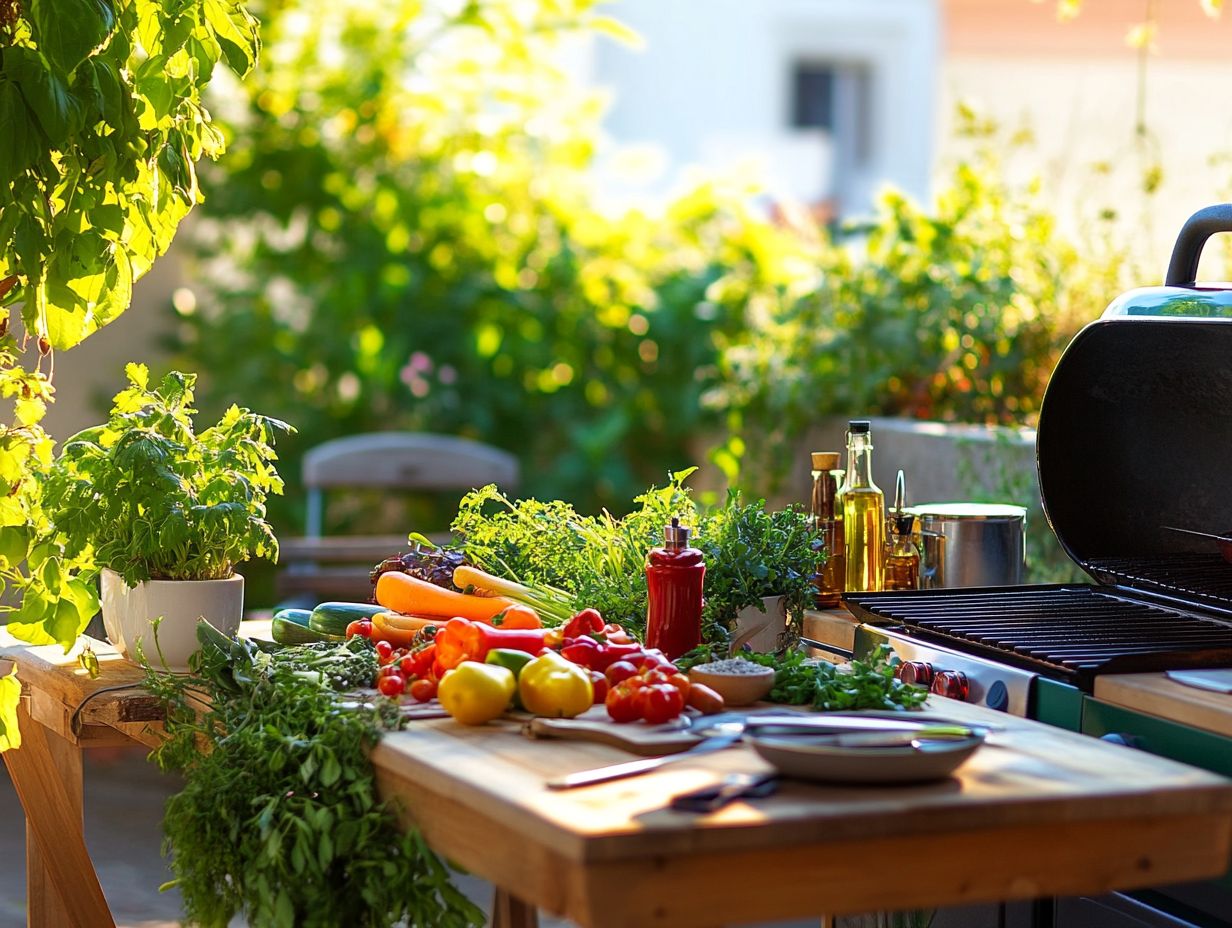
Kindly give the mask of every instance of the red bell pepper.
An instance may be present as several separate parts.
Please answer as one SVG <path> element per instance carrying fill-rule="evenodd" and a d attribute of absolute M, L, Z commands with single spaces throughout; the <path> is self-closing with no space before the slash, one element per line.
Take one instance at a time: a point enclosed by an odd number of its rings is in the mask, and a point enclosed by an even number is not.
<path fill-rule="evenodd" d="M 445 670 L 452 669 L 467 660 L 483 662 L 490 650 L 497 648 L 517 650 L 537 655 L 545 646 L 544 639 L 549 629 L 502 629 L 460 618 L 450 619 L 438 632 L 435 641 L 435 665 Z"/>
<path fill-rule="evenodd" d="M 563 629 L 564 638 L 577 638 L 584 635 L 590 635 L 603 631 L 605 624 L 601 614 L 593 608 L 586 608 L 575 615 L 566 623 Z"/>
<path fill-rule="evenodd" d="M 572 662 L 588 668 L 593 667 L 598 656 L 601 652 L 602 646 L 587 634 L 567 641 L 561 649 L 562 656 Z"/>
<path fill-rule="evenodd" d="M 629 659 L 630 656 L 644 654 L 642 646 L 635 642 L 628 644 L 604 644 L 599 646 L 589 666 L 593 669 L 603 671 L 614 662 Z"/>

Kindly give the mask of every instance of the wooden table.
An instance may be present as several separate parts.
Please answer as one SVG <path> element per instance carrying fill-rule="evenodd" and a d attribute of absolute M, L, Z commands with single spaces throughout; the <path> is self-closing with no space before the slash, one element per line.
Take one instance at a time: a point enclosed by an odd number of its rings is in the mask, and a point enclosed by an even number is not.
<path fill-rule="evenodd" d="M 1092 892 L 1211 877 L 1225 870 L 1232 841 L 1232 782 L 1193 768 L 964 704 L 937 700 L 948 716 L 1003 726 L 954 779 L 938 784 L 886 790 L 785 783 L 778 796 L 699 817 L 663 811 L 667 796 L 711 781 L 725 771 L 760 769 L 758 758 L 743 747 L 678 762 L 654 774 L 558 794 L 544 788 L 544 777 L 629 758 L 605 745 L 526 740 L 513 723 L 467 730 L 448 720 L 422 721 L 384 739 L 372 755 L 381 789 L 438 852 L 509 892 L 498 894 L 496 920 L 503 925 L 533 925 L 536 907 L 566 915 L 589 927 L 700 925 Z M 102 691 L 135 682 L 140 674 L 105 645 L 95 644 L 103 673 L 93 681 L 57 648 L 30 648 L 0 633 L 0 674 L 15 659 L 26 690 L 21 719 L 23 747 L 3 755 L 27 810 L 29 925 L 113 926 L 81 835 L 81 749 L 95 744 L 156 743 L 158 706 L 138 690 Z"/>

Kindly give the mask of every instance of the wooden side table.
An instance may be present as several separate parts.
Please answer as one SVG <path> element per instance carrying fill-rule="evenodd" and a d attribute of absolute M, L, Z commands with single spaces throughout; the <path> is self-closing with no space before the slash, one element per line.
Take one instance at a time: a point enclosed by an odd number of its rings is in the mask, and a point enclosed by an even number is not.
<path fill-rule="evenodd" d="M 16 660 L 23 692 L 18 714 L 22 747 L 2 754 L 26 814 L 27 894 L 28 926 L 115 926 L 86 847 L 83 832 L 82 750 L 91 747 L 158 743 L 162 711 L 157 700 L 137 687 L 143 676 L 140 670 L 122 659 L 109 644 L 92 641 L 101 672 L 94 680 L 78 663 L 83 641 L 66 655 L 58 646 L 29 646 L 0 629 L 0 675 L 7 674 Z"/>

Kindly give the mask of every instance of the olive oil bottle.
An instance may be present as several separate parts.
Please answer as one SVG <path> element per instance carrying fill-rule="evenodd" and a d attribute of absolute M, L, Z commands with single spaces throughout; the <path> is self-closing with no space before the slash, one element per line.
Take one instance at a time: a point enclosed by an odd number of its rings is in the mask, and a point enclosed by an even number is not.
<path fill-rule="evenodd" d="M 846 568 L 846 592 L 881 591 L 884 585 L 885 508 L 884 494 L 873 481 L 871 459 L 872 446 L 869 420 L 851 420 L 847 434 L 848 452 L 848 468 L 842 494 Z"/>

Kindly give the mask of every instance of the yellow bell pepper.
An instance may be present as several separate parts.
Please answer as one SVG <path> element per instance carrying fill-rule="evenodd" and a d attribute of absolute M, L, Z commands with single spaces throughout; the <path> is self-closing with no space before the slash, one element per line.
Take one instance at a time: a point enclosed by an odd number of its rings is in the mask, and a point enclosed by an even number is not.
<path fill-rule="evenodd" d="M 593 686 L 588 670 L 567 660 L 558 653 L 550 651 L 534 659 L 524 667 L 518 677 L 519 694 L 526 709 L 535 715 L 562 718 L 572 718 L 587 710 L 593 703 Z"/>
<path fill-rule="evenodd" d="M 505 667 L 465 660 L 446 674 L 439 684 L 438 697 L 443 708 L 458 722 L 465 725 L 479 725 L 501 716 L 509 706 L 517 685 L 513 672 Z"/>

